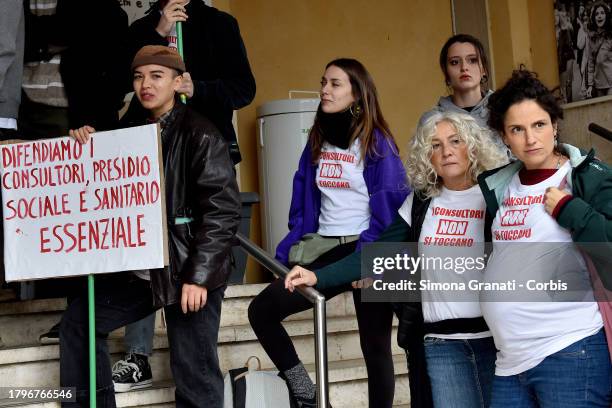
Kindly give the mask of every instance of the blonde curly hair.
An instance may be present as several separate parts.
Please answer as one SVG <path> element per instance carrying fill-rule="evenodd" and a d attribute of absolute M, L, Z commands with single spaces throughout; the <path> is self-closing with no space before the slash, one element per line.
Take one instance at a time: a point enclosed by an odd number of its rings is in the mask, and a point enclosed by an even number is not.
<path fill-rule="evenodd" d="M 468 175 L 473 183 L 477 183 L 477 177 L 481 172 L 498 167 L 508 162 L 508 157 L 493 140 L 497 135 L 479 125 L 474 118 L 467 114 L 455 112 L 436 112 L 419 125 L 409 147 L 408 157 L 406 163 L 406 170 L 410 184 L 414 190 L 426 198 L 434 197 L 439 195 L 443 184 L 442 180 L 435 171 L 431 163 L 431 158 L 433 153 L 432 140 L 437 131 L 437 125 L 442 122 L 446 122 L 453 126 L 461 140 L 466 143 L 469 163 Z"/>

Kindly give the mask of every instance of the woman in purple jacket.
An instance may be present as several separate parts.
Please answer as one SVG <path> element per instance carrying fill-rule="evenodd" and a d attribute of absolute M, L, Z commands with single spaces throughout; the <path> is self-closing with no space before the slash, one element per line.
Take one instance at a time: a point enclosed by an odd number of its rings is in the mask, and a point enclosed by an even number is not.
<path fill-rule="evenodd" d="M 289 232 L 277 247 L 276 258 L 287 265 L 306 265 L 315 269 L 334 262 L 355 251 L 364 242 L 373 242 L 391 222 L 408 193 L 405 171 L 398 153 L 398 149 L 381 111 L 374 82 L 365 67 L 355 59 L 343 59 L 332 60 L 327 66 L 321 81 L 320 104 L 294 179 L 289 221 Z M 313 305 L 298 293 L 285 291 L 283 279 L 277 279 L 259 294 L 249 306 L 249 320 L 261 344 L 286 381 L 298 407 L 314 407 L 316 402 L 315 388 L 297 354 L 289 336 L 280 323 L 288 316 L 309 309 Z M 327 299 L 348 290 L 352 290 L 360 332 L 360 340 L 368 374 L 369 406 L 379 408 L 392 407 L 394 393 L 394 376 L 391 349 L 391 335 L 392 309 L 390 303 L 361 303 L 359 291 L 349 285 L 322 291 Z"/>

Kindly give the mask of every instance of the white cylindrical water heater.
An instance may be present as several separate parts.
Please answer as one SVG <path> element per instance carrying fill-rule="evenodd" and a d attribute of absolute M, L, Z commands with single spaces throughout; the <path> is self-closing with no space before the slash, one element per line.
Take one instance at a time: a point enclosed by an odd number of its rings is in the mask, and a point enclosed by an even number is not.
<path fill-rule="evenodd" d="M 258 161 L 264 247 L 269 253 L 274 254 L 278 244 L 288 231 L 288 219 L 292 190 L 293 175 L 297 169 L 300 156 L 307 141 L 309 131 L 312 126 L 319 103 L 319 99 L 287 99 L 268 102 L 258 107 L 257 112 Z"/>

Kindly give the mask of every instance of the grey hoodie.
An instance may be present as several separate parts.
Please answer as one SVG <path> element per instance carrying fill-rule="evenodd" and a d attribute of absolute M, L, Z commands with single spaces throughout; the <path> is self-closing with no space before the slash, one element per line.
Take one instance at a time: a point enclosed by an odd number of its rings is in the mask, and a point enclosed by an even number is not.
<path fill-rule="evenodd" d="M 489 117 L 488 102 L 489 97 L 493 94 L 493 91 L 489 90 L 478 104 L 469 112 L 458 106 L 453 103 L 451 96 L 441 97 L 440 98 L 437 105 L 432 109 L 424 113 L 419 120 L 419 126 L 423 124 L 426 120 L 436 113 L 453 112 L 467 114 L 473 117 L 479 125 L 486 129 L 489 129 L 487 122 Z M 501 138 L 496 131 L 491 130 L 491 140 L 502 152 L 510 157 L 512 157 L 507 148 L 504 144 Z"/>
<path fill-rule="evenodd" d="M 469 114 L 471 116 L 477 121 L 479 125 L 485 128 L 488 128 L 487 122 L 489 117 L 488 106 L 488 100 L 493 91 L 489 90 L 478 104 L 469 112 L 458 106 L 453 103 L 451 96 L 440 97 L 437 105 L 432 109 L 424 113 L 419 120 L 419 126 L 421 124 L 435 113 L 439 112 L 441 113 L 451 111 L 459 113 Z"/>
<path fill-rule="evenodd" d="M 21 89 L 23 65 L 24 39 L 24 19 L 23 4 L 21 0 L 4 0 L 0 2 L 0 118 L 17 118 L 21 95 Z"/>

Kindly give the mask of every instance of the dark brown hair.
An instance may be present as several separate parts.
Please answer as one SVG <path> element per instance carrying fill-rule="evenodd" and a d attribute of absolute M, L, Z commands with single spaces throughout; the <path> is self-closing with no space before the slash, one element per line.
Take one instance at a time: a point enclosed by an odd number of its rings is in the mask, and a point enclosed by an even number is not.
<path fill-rule="evenodd" d="M 603 28 L 602 29 L 606 36 L 612 36 L 612 15 L 610 6 L 602 1 L 599 1 L 594 3 L 591 7 L 591 9 L 588 26 L 590 30 L 595 32 L 598 31 L 598 27 L 595 21 L 595 16 L 597 8 L 603 8 L 606 16 Z"/>
<path fill-rule="evenodd" d="M 497 131 L 500 135 L 504 135 L 504 123 L 507 112 L 512 106 L 527 100 L 535 101 L 542 109 L 548 113 L 553 124 L 557 124 L 563 117 L 563 112 L 558 99 L 538 78 L 536 73 L 528 70 L 521 66 L 519 70 L 514 70 L 510 79 L 505 83 L 503 87 L 495 92 L 489 97 L 488 104 L 489 113 L 488 126 L 492 129 Z M 555 151 L 564 155 L 556 146 Z"/>
<path fill-rule="evenodd" d="M 353 117 L 350 129 L 351 134 L 349 144 L 350 145 L 358 138 L 361 142 L 361 154 L 363 159 L 367 155 L 377 155 L 374 131 L 378 130 L 392 146 L 394 151 L 398 151 L 397 146 L 381 110 L 375 85 L 371 76 L 364 66 L 359 61 L 349 58 L 339 58 L 328 63 L 324 69 L 334 66 L 339 68 L 346 73 L 349 78 L 352 90 L 352 95 L 355 100 L 353 110 L 358 107 L 361 113 Z M 324 140 L 319 117 L 319 108 L 309 135 L 309 142 L 312 153 L 313 162 L 318 162 Z"/>
<path fill-rule="evenodd" d="M 448 84 L 450 80 L 447 71 L 448 53 L 451 46 L 456 43 L 468 43 L 474 46 L 480 63 L 483 68 L 482 77 L 484 80 L 481 86 L 481 93 L 485 93 L 488 88 L 489 63 L 484 47 L 480 40 L 468 34 L 456 34 L 448 39 L 443 46 L 440 52 L 439 60 L 439 64 L 445 79 L 445 82 Z"/>

